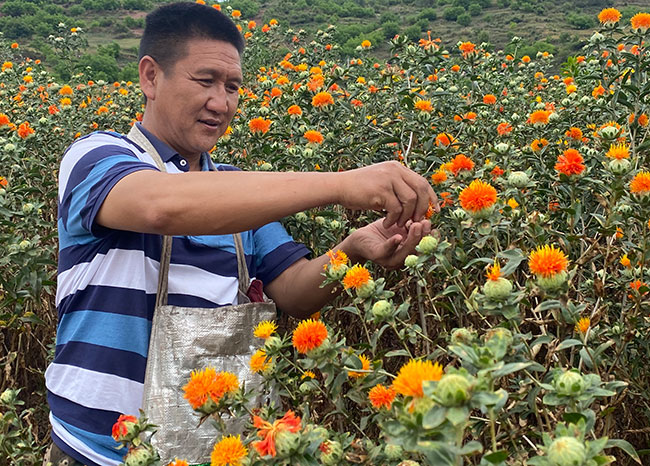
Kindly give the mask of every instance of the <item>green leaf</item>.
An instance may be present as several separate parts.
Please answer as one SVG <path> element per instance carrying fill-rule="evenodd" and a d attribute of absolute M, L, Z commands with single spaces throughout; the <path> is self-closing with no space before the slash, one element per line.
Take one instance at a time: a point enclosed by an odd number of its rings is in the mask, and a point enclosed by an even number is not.
<path fill-rule="evenodd" d="M 467 421 L 469 414 L 469 410 L 465 407 L 452 407 L 447 410 L 446 418 L 449 420 L 452 425 L 457 426 Z"/>
<path fill-rule="evenodd" d="M 564 413 L 563 416 L 564 421 L 568 423 L 577 424 L 581 420 L 587 421 L 587 417 L 581 413 L 572 412 L 570 413 Z"/>
<path fill-rule="evenodd" d="M 557 346 L 556 351 L 562 350 L 565 349 L 576 346 L 583 346 L 583 344 L 580 340 L 574 339 L 567 339 L 562 342 Z"/>
<path fill-rule="evenodd" d="M 446 409 L 439 406 L 435 406 L 425 413 L 422 420 L 422 427 L 427 430 L 434 429 L 444 422 L 446 415 Z"/>
<path fill-rule="evenodd" d="M 632 445 L 628 442 L 624 440 L 620 439 L 609 439 L 606 445 L 606 448 L 616 447 L 621 449 L 630 456 L 633 460 L 639 464 L 643 464 L 642 463 L 637 453 Z"/>
<path fill-rule="evenodd" d="M 493 464 L 497 464 L 502 462 L 506 460 L 508 456 L 508 451 L 506 450 L 500 450 L 495 452 L 494 452 L 483 456 L 483 459 Z"/>
<path fill-rule="evenodd" d="M 506 364 L 501 368 L 492 372 L 493 377 L 502 377 L 509 374 L 522 370 L 528 367 L 534 363 L 532 362 L 518 362 L 516 363 L 510 363 Z"/>
<path fill-rule="evenodd" d="M 384 357 L 388 357 L 403 356 L 410 357 L 411 355 L 405 350 L 403 349 L 399 349 L 401 350 L 396 350 L 390 351 L 384 355 Z"/>

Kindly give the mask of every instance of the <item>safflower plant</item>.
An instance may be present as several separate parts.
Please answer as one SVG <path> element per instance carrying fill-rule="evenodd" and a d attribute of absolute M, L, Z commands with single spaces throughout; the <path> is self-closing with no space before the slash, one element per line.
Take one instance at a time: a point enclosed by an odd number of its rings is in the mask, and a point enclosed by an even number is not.
<path fill-rule="evenodd" d="M 580 52 L 555 72 L 550 53 L 522 57 L 515 37 L 509 54 L 469 40 L 450 45 L 428 34 L 416 43 L 403 36 L 392 38 L 390 60 L 380 62 L 361 41 L 354 57 L 341 58 L 331 27 L 309 39 L 304 31 L 290 31 L 276 21 L 252 25 L 239 14 L 232 16 L 248 37 L 239 109 L 227 133 L 211 152 L 213 159 L 249 170 L 338 171 L 395 159 L 430 179 L 441 201 L 441 213 L 430 212 L 434 230 L 395 272 L 352 262 L 342 251 L 328 250 L 352 230 L 377 219 L 379 214 L 328 207 L 301 212 L 283 220 L 290 233 L 317 254 L 329 254 L 322 283 L 336 285 L 340 297 L 318 314 L 298 323 L 285 317 L 251 328 L 260 343 L 249 364 L 263 381 L 264 391 L 275 394 L 262 406 L 252 406 L 250 392 L 231 373 L 198 366 L 181 389 L 197 415 L 188 425 L 216 420 L 211 465 L 272 464 L 595 465 L 618 460 L 626 464 L 647 462 L 650 387 L 648 373 L 650 184 L 648 13 L 639 12 L 629 24 L 611 7 L 598 16 L 599 26 Z M 60 83 L 45 67 L 0 38 L 2 61 L 0 80 L 0 320 L 8 349 L 1 388 L 33 386 L 41 381 L 55 324 L 54 285 L 56 254 L 56 184 L 58 159 L 71 141 L 95 129 L 125 132 L 142 116 L 142 93 L 134 82 L 107 83 L 82 74 Z M 114 430 L 131 451 L 124 464 L 159 464 L 147 437 L 156 428 L 126 412 Z M 27 430 L 4 417 L 1 446 L 9 458 L 43 453 L 44 432 L 35 430 L 27 442 L 9 432 Z M 228 431 L 227 418 L 243 419 L 243 431 Z M 29 406 L 42 406 L 41 395 L 22 389 L 21 396 L 32 396 Z M 78 30 L 67 46 L 75 48 L 84 38 Z M 124 436 L 135 425 L 137 434 Z"/>

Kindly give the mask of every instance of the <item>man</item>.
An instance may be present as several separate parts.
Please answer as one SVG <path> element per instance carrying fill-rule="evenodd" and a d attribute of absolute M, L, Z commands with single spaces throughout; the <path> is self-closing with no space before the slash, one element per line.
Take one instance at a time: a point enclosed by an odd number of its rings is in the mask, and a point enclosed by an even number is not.
<path fill-rule="evenodd" d="M 421 238 L 430 232 L 430 223 L 423 218 L 430 203 L 437 205 L 437 198 L 426 180 L 399 164 L 390 162 L 341 173 L 247 173 L 228 166 L 213 166 L 207 152 L 225 132 L 237 108 L 239 88 L 242 82 L 240 58 L 244 43 L 234 24 L 219 11 L 199 4 L 182 3 L 163 6 L 148 16 L 140 48 L 140 84 L 147 101 L 140 129 L 160 154 L 168 173 L 158 171 L 151 156 L 126 136 L 99 131 L 77 141 L 65 153 L 60 170 L 59 205 L 60 255 L 57 298 L 59 320 L 55 358 L 46 373 L 53 443 L 49 460 L 56 464 L 118 465 L 123 454 L 111 437 L 111 427 L 119 415 L 139 413 L 158 275 L 162 235 L 174 235 L 169 280 L 169 304 L 190 307 L 216 307 L 237 302 L 237 266 L 231 234 L 241 231 L 251 277 L 261 279 L 266 293 L 281 310 L 297 317 L 307 316 L 332 299 L 332 287 L 320 288 L 326 255 L 309 261 L 307 248 L 294 242 L 276 220 L 305 209 L 336 203 L 352 209 L 385 210 L 386 218 L 355 231 L 338 246 L 354 261 L 370 260 L 387 267 L 399 267 Z"/>

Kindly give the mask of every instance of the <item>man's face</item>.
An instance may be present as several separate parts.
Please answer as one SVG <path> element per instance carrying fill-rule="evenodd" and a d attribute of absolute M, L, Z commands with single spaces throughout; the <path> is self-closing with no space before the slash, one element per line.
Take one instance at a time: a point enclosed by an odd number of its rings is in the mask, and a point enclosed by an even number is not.
<path fill-rule="evenodd" d="M 188 159 L 195 159 L 202 152 L 209 151 L 225 132 L 236 111 L 242 79 L 240 59 L 237 49 L 231 43 L 210 39 L 191 39 L 186 43 L 184 55 L 170 69 L 157 75 L 155 85 L 155 96 L 147 110 L 153 112 L 154 127 L 151 128 L 157 136 Z"/>

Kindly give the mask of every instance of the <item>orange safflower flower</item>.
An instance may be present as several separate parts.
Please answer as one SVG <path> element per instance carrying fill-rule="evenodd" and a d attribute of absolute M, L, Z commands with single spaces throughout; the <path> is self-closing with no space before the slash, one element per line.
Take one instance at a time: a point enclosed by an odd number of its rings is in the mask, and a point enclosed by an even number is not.
<path fill-rule="evenodd" d="M 603 87 L 601 83 L 599 83 L 599 85 L 592 90 L 592 95 L 594 98 L 598 98 L 600 96 L 604 95 L 606 91 L 604 87 Z"/>
<path fill-rule="evenodd" d="M 62 95 L 66 95 L 68 96 L 73 95 L 73 91 L 72 87 L 66 84 L 59 90 L 59 94 Z"/>
<path fill-rule="evenodd" d="M 425 381 L 439 381 L 443 373 L 442 367 L 438 362 L 434 363 L 430 361 L 415 360 L 411 359 L 408 363 L 401 367 L 396 378 L 393 380 L 392 387 L 396 392 L 404 396 L 417 397 L 423 397 L 423 392 L 422 383 Z"/>
<path fill-rule="evenodd" d="M 460 66 L 458 65 L 454 65 L 450 68 L 452 72 L 458 72 L 460 70 Z"/>
<path fill-rule="evenodd" d="M 324 138 L 322 134 L 318 131 L 314 130 L 309 130 L 304 133 L 303 137 L 309 141 L 309 143 L 317 144 L 321 144 L 324 140 Z"/>
<path fill-rule="evenodd" d="M 468 212 L 475 213 L 491 207 L 495 204 L 497 197 L 497 193 L 495 188 L 489 184 L 477 179 L 471 182 L 469 186 L 462 190 L 459 196 L 459 200 L 462 208 Z"/>
<path fill-rule="evenodd" d="M 231 17 L 237 18 L 241 17 L 241 11 L 239 10 L 233 10 L 231 14 L 233 16 Z"/>
<path fill-rule="evenodd" d="M 5 126 L 3 125 L 8 125 L 10 124 L 10 120 L 8 116 L 6 114 L 0 113 L 0 127 Z"/>
<path fill-rule="evenodd" d="M 496 178 L 503 175 L 506 172 L 497 165 L 490 172 L 493 177 Z"/>
<path fill-rule="evenodd" d="M 537 110 L 530 114 L 529 118 L 529 122 L 532 124 L 542 124 L 544 125 L 548 123 L 551 112 L 546 110 Z"/>
<path fill-rule="evenodd" d="M 513 210 L 519 207 L 519 203 L 513 198 L 511 198 L 507 200 L 507 205 Z"/>
<path fill-rule="evenodd" d="M 506 122 L 503 122 L 498 125 L 497 126 L 497 131 L 500 136 L 503 136 L 509 134 L 513 129 L 513 128 L 510 124 Z"/>
<path fill-rule="evenodd" d="M 298 352 L 304 354 L 321 346 L 328 336 L 328 331 L 323 322 L 316 320 L 308 319 L 300 322 L 296 329 L 293 331 L 292 343 Z"/>
<path fill-rule="evenodd" d="M 370 368 L 370 360 L 364 355 L 360 355 L 359 358 L 362 364 L 362 370 L 369 370 Z M 352 371 L 348 371 L 348 376 L 352 378 L 357 378 L 364 377 L 369 374 L 365 372 Z"/>
<path fill-rule="evenodd" d="M 641 287 L 648 287 L 648 284 L 637 279 L 637 280 L 633 281 L 630 283 L 630 287 L 635 293 L 638 296 Z M 629 299 L 634 299 L 634 295 L 628 295 Z M 643 293 L 644 294 L 648 293 L 647 292 L 647 291 Z"/>
<path fill-rule="evenodd" d="M 72 103 L 70 98 L 66 97 L 65 97 L 61 99 L 60 100 L 60 104 L 63 108 L 63 106 L 68 106 Z"/>
<path fill-rule="evenodd" d="M 610 158 L 618 160 L 625 159 L 629 158 L 629 150 L 627 145 L 623 143 L 619 144 L 611 144 L 606 156 Z"/>
<path fill-rule="evenodd" d="M 289 115 L 294 115 L 298 116 L 302 115 L 302 110 L 300 106 L 296 105 L 291 105 L 288 109 L 287 111 Z"/>
<path fill-rule="evenodd" d="M 447 133 L 439 133 L 436 137 L 435 141 L 437 146 L 443 146 L 448 147 L 453 144 L 456 140 L 453 136 Z"/>
<path fill-rule="evenodd" d="M 420 111 L 425 112 L 430 112 L 434 109 L 433 108 L 431 101 L 427 100 L 418 100 L 414 103 L 414 107 Z"/>
<path fill-rule="evenodd" d="M 488 95 L 483 96 L 483 103 L 489 105 L 494 105 L 496 102 L 496 96 L 495 96 L 491 94 L 486 94 Z"/>
<path fill-rule="evenodd" d="M 13 49 L 17 49 L 19 46 L 20 45 L 16 42 L 13 42 L 10 47 Z"/>
<path fill-rule="evenodd" d="M 211 466 L 239 466 L 243 463 L 241 460 L 247 456 L 248 451 L 241 441 L 240 435 L 235 436 L 231 435 L 224 437 L 214 445 L 211 455 Z"/>
<path fill-rule="evenodd" d="M 271 19 L 269 22 L 270 26 L 277 26 L 279 24 L 277 20 L 275 19 Z"/>
<path fill-rule="evenodd" d="M 248 22 L 247 26 L 249 30 L 253 30 L 256 26 L 256 22 L 251 20 L 251 21 Z"/>
<path fill-rule="evenodd" d="M 644 127 L 648 126 L 649 120 L 649 118 L 647 114 L 644 113 L 640 115 L 639 116 L 637 120 L 637 121 L 640 126 Z"/>
<path fill-rule="evenodd" d="M 112 427 L 112 431 L 111 435 L 113 439 L 117 442 L 121 441 L 128 433 L 129 429 L 138 423 L 138 419 L 134 416 L 130 415 L 121 414 L 116 421 Z"/>
<path fill-rule="evenodd" d="M 97 109 L 96 113 L 99 115 L 103 113 L 106 113 L 110 110 L 105 106 L 101 106 Z"/>
<path fill-rule="evenodd" d="M 572 127 L 564 133 L 569 138 L 576 140 L 581 140 L 583 136 L 583 134 L 580 128 L 574 127 Z"/>
<path fill-rule="evenodd" d="M 528 55 L 524 55 L 522 58 L 522 62 L 527 64 L 528 63 L 532 60 L 531 59 Z"/>
<path fill-rule="evenodd" d="M 316 94 L 312 99 L 312 105 L 315 107 L 325 107 L 329 105 L 333 105 L 334 101 L 332 96 L 328 91 L 324 91 Z"/>
<path fill-rule="evenodd" d="M 626 253 L 621 257 L 620 262 L 620 264 L 625 267 L 628 268 L 631 266 L 631 262 Z"/>
<path fill-rule="evenodd" d="M 180 460 L 176 458 L 174 458 L 176 459 L 167 466 L 189 466 L 188 462 L 184 460 Z"/>
<path fill-rule="evenodd" d="M 496 281 L 502 276 L 501 271 L 500 264 L 496 262 L 491 266 L 489 267 L 486 276 L 487 279 L 492 281 Z"/>
<path fill-rule="evenodd" d="M 52 115 L 53 115 L 59 112 L 60 111 L 56 105 L 50 105 L 48 108 L 48 113 Z"/>
<path fill-rule="evenodd" d="M 575 331 L 584 334 L 586 334 L 590 326 L 590 319 L 587 317 L 582 317 L 584 318 L 579 319 L 575 326 Z"/>
<path fill-rule="evenodd" d="M 368 270 L 363 266 L 357 264 L 348 270 L 342 281 L 345 289 L 353 288 L 357 290 L 366 284 L 372 279 L 370 274 Z"/>
<path fill-rule="evenodd" d="M 4 72 L 7 69 L 13 68 L 13 63 L 9 61 L 7 61 L 3 63 L 0 69 Z"/>
<path fill-rule="evenodd" d="M 254 332 L 254 336 L 258 338 L 267 339 L 277 330 L 277 326 L 275 322 L 266 320 L 261 322 L 255 327 Z"/>
<path fill-rule="evenodd" d="M 27 75 L 23 77 L 23 81 L 27 83 L 29 83 L 33 82 L 33 76 L 29 75 Z"/>
<path fill-rule="evenodd" d="M 277 434 L 284 431 L 295 433 L 299 431 L 301 426 L 301 418 L 295 416 L 294 412 L 290 410 L 281 418 L 271 423 L 262 419 L 256 415 L 253 418 L 253 426 L 258 429 L 257 436 L 263 440 L 252 442 L 253 446 L 261 456 L 269 456 L 276 457 L 276 449 L 275 442 Z"/>
<path fill-rule="evenodd" d="M 367 40 L 363 40 L 361 44 L 361 47 L 365 49 L 370 48 L 372 44 L 371 45 L 371 41 Z"/>
<path fill-rule="evenodd" d="M 381 384 L 378 384 L 369 391 L 368 397 L 372 405 L 376 409 L 382 409 L 380 408 L 390 409 L 396 395 L 396 393 L 394 389 L 390 387 L 386 387 Z"/>
<path fill-rule="evenodd" d="M 630 191 L 635 194 L 645 195 L 650 193 L 650 172 L 645 171 L 641 171 L 635 175 L 630 184 Z"/>
<path fill-rule="evenodd" d="M 569 176 L 582 174 L 586 167 L 583 163 L 584 159 L 576 149 L 567 149 L 557 158 L 557 162 L 554 167 L 556 171 Z"/>
<path fill-rule="evenodd" d="M 450 163 L 449 170 L 456 176 L 460 171 L 465 170 L 469 171 L 473 169 L 475 165 L 473 161 L 463 154 L 458 154 Z"/>
<path fill-rule="evenodd" d="M 545 245 L 539 247 L 529 255 L 529 263 L 528 263 L 530 271 L 535 274 L 544 278 L 552 277 L 566 270 L 568 264 L 568 260 L 565 254 L 554 246 Z"/>
<path fill-rule="evenodd" d="M 0 187 L 2 187 L 3 188 L 8 186 L 8 181 L 5 177 L 1 176 L 0 177 Z"/>
<path fill-rule="evenodd" d="M 646 29 L 650 28 L 650 13 L 638 13 L 632 17 L 630 21 L 632 28 L 637 29 Z"/>
<path fill-rule="evenodd" d="M 329 250 L 326 254 L 329 259 L 329 265 L 333 270 L 337 270 L 343 266 L 348 264 L 348 257 L 346 253 L 340 250 L 335 251 Z"/>
<path fill-rule="evenodd" d="M 229 372 L 221 372 L 217 373 L 213 367 L 208 367 L 203 370 L 196 370 L 192 371 L 189 382 L 183 387 L 184 393 L 184 398 L 188 400 L 193 409 L 199 409 L 210 400 L 217 404 L 225 394 L 231 393 L 237 390 L 239 385 L 236 375 Z"/>
<path fill-rule="evenodd" d="M 601 11 L 598 16 L 599 21 L 604 24 L 607 23 L 615 23 L 619 21 L 621 17 L 621 13 L 617 9 L 613 8 L 606 8 Z"/>
<path fill-rule="evenodd" d="M 17 130 L 17 134 L 23 139 L 24 139 L 31 135 L 35 133 L 35 130 L 30 126 L 29 122 L 26 121 L 19 125 L 19 126 Z"/>
<path fill-rule="evenodd" d="M 535 139 L 531 144 L 531 148 L 536 152 L 547 146 L 549 142 L 544 138 L 540 139 Z"/>
<path fill-rule="evenodd" d="M 251 132 L 256 133 L 256 132 L 267 133 L 271 124 L 271 120 L 267 120 L 262 117 L 258 117 L 253 119 L 249 123 L 249 128 Z"/>
<path fill-rule="evenodd" d="M 464 42 L 459 45 L 459 48 L 463 55 L 464 56 L 466 56 L 476 51 L 476 47 L 474 43 L 467 41 L 469 42 Z"/>
<path fill-rule="evenodd" d="M 271 359 L 267 359 L 266 353 L 263 349 L 259 349 L 251 356 L 250 361 L 250 367 L 253 372 L 259 373 L 264 371 L 268 368 L 271 363 Z"/>
<path fill-rule="evenodd" d="M 439 184 L 447 180 L 447 175 L 445 171 L 443 170 L 438 170 L 438 171 L 431 175 L 431 179 L 434 184 Z"/>

